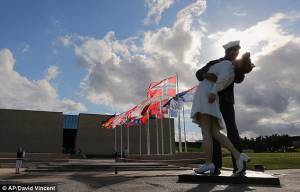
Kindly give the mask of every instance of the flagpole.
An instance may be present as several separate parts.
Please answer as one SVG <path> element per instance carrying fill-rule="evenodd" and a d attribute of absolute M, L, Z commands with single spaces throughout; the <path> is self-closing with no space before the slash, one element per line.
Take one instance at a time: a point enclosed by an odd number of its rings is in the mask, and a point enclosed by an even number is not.
<path fill-rule="evenodd" d="M 122 129 L 123 125 L 120 126 L 121 132 L 121 158 L 123 158 L 123 142 L 122 133 Z"/>
<path fill-rule="evenodd" d="M 149 112 L 147 112 L 148 117 L 148 121 L 147 126 L 148 124 L 147 133 L 147 154 L 150 155 L 150 123 Z"/>
<path fill-rule="evenodd" d="M 184 107 L 184 103 L 183 101 L 183 106 L 182 111 L 183 109 L 183 122 L 184 132 L 185 146 L 185 152 L 187 152 L 187 146 L 186 133 L 185 120 L 185 112 Z"/>
<path fill-rule="evenodd" d="M 114 130 L 114 134 L 115 146 L 115 152 L 117 152 L 117 131 L 115 126 Z"/>
<path fill-rule="evenodd" d="M 162 106 L 162 102 L 160 99 L 160 106 L 161 120 L 161 135 L 162 145 L 161 143 L 162 151 L 162 155 L 164 155 L 164 137 L 163 130 L 164 132 L 163 127 L 163 119 Z"/>
<path fill-rule="evenodd" d="M 129 155 L 130 153 L 130 137 L 129 133 L 130 135 L 130 130 L 128 129 L 130 129 L 128 126 L 127 131 L 127 146 L 128 154 L 125 155 Z"/>
<path fill-rule="evenodd" d="M 170 148 L 170 154 L 174 153 L 172 151 L 172 138 L 171 123 L 170 110 L 170 108 L 168 112 L 169 116 L 169 120 L 168 118 L 169 124 L 169 134 Z"/>
<path fill-rule="evenodd" d="M 157 143 L 157 155 L 159 155 L 159 134 L 158 121 L 157 116 L 155 120 L 156 124 L 156 129 L 157 135 L 156 139 Z"/>
<path fill-rule="evenodd" d="M 180 110 L 178 110 L 179 114 L 178 112 L 178 130 L 179 138 L 178 136 L 179 142 L 179 152 L 182 152 L 182 148 L 181 137 L 181 128 L 180 121 L 181 123 L 180 118 Z M 176 83 L 177 87 L 176 85 L 177 91 L 178 94 L 179 92 L 179 87 L 178 76 L 178 72 L 176 72 L 176 76 L 177 82 L 176 80 L 177 85 Z"/>
<path fill-rule="evenodd" d="M 139 131 L 140 141 L 139 139 L 140 143 L 139 142 L 140 145 L 140 157 L 142 153 L 141 148 L 141 124 L 139 124 L 139 128 L 140 132 Z"/>

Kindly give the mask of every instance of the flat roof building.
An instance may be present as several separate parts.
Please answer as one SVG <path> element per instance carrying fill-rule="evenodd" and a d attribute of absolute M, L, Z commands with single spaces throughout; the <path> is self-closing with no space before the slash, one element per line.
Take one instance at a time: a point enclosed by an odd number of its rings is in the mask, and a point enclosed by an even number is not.
<path fill-rule="evenodd" d="M 27 110 L 22 110 L 0 109 L 0 153 L 8 153 L 15 152 L 20 147 L 24 148 L 26 152 L 33 153 L 75 153 L 79 151 L 86 155 L 103 156 L 110 156 L 117 152 L 119 153 L 127 147 L 130 154 L 147 154 L 147 127 L 144 125 L 127 128 L 105 129 L 101 127 L 101 123 L 109 118 L 109 115 L 91 114 L 67 115 L 60 112 L 33 111 Z M 173 119 L 164 118 L 163 120 L 150 119 L 150 150 L 151 154 L 161 154 L 164 150 L 164 154 L 175 153 L 174 123 Z M 163 128 L 160 127 L 162 120 Z"/>
<path fill-rule="evenodd" d="M 16 152 L 19 146 L 25 149 L 25 151 L 33 153 L 62 153 L 63 135 L 63 131 L 62 127 L 63 123 L 62 114 L 61 112 L 30 111 L 24 110 L 20 110 L 0 109 L 0 152 L 5 153 Z"/>

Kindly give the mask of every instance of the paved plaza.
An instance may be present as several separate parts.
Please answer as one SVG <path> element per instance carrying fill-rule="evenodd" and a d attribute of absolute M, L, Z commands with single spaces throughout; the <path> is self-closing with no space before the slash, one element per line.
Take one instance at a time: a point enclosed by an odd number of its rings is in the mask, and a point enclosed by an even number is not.
<path fill-rule="evenodd" d="M 113 170 L 93 171 L 75 171 L 61 172 L 50 171 L 52 172 L 42 171 L 26 172 L 24 169 L 20 175 L 14 175 L 14 168 L 0 168 L 0 184 L 40 184 L 57 185 L 58 191 L 71 192 L 98 191 L 105 192 L 122 191 L 126 192 L 153 191 L 185 191 L 189 192 L 198 191 L 208 191 L 212 192 L 225 191 L 249 191 L 274 192 L 291 191 L 298 192 L 300 189 L 300 184 L 299 180 L 300 176 L 300 170 L 275 170 L 265 172 L 275 176 L 280 177 L 281 187 L 273 187 L 235 184 L 229 185 L 210 183 L 178 183 L 178 175 L 191 173 L 191 170 L 164 170 L 150 171 L 152 170 L 137 171 L 119 170 L 117 175 Z M 104 164 L 108 164 L 109 162 L 105 160 Z M 99 166 L 102 163 L 98 161 Z"/>

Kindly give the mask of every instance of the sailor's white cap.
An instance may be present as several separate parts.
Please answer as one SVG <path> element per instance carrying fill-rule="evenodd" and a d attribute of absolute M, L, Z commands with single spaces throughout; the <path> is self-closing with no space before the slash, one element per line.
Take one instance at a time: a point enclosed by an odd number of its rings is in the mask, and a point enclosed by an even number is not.
<path fill-rule="evenodd" d="M 231 41 L 223 45 L 223 48 L 226 50 L 233 47 L 240 47 L 240 41 L 238 40 L 236 41 Z"/>

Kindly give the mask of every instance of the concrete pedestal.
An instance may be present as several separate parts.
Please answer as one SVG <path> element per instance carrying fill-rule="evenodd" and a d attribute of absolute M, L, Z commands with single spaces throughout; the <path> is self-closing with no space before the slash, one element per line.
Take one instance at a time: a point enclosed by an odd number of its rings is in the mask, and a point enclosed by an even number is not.
<path fill-rule="evenodd" d="M 267 185 L 280 186 L 280 182 L 279 178 L 273 176 L 266 173 L 260 172 L 251 171 L 247 171 L 245 176 L 240 176 L 234 175 L 233 176 L 232 171 L 222 171 L 220 175 L 216 176 L 217 175 L 199 174 L 195 174 L 191 169 L 191 174 L 187 174 L 179 175 L 178 177 L 178 181 L 180 182 L 201 183 L 205 182 L 206 183 L 212 183 L 233 184 L 244 184 L 263 185 Z"/>

